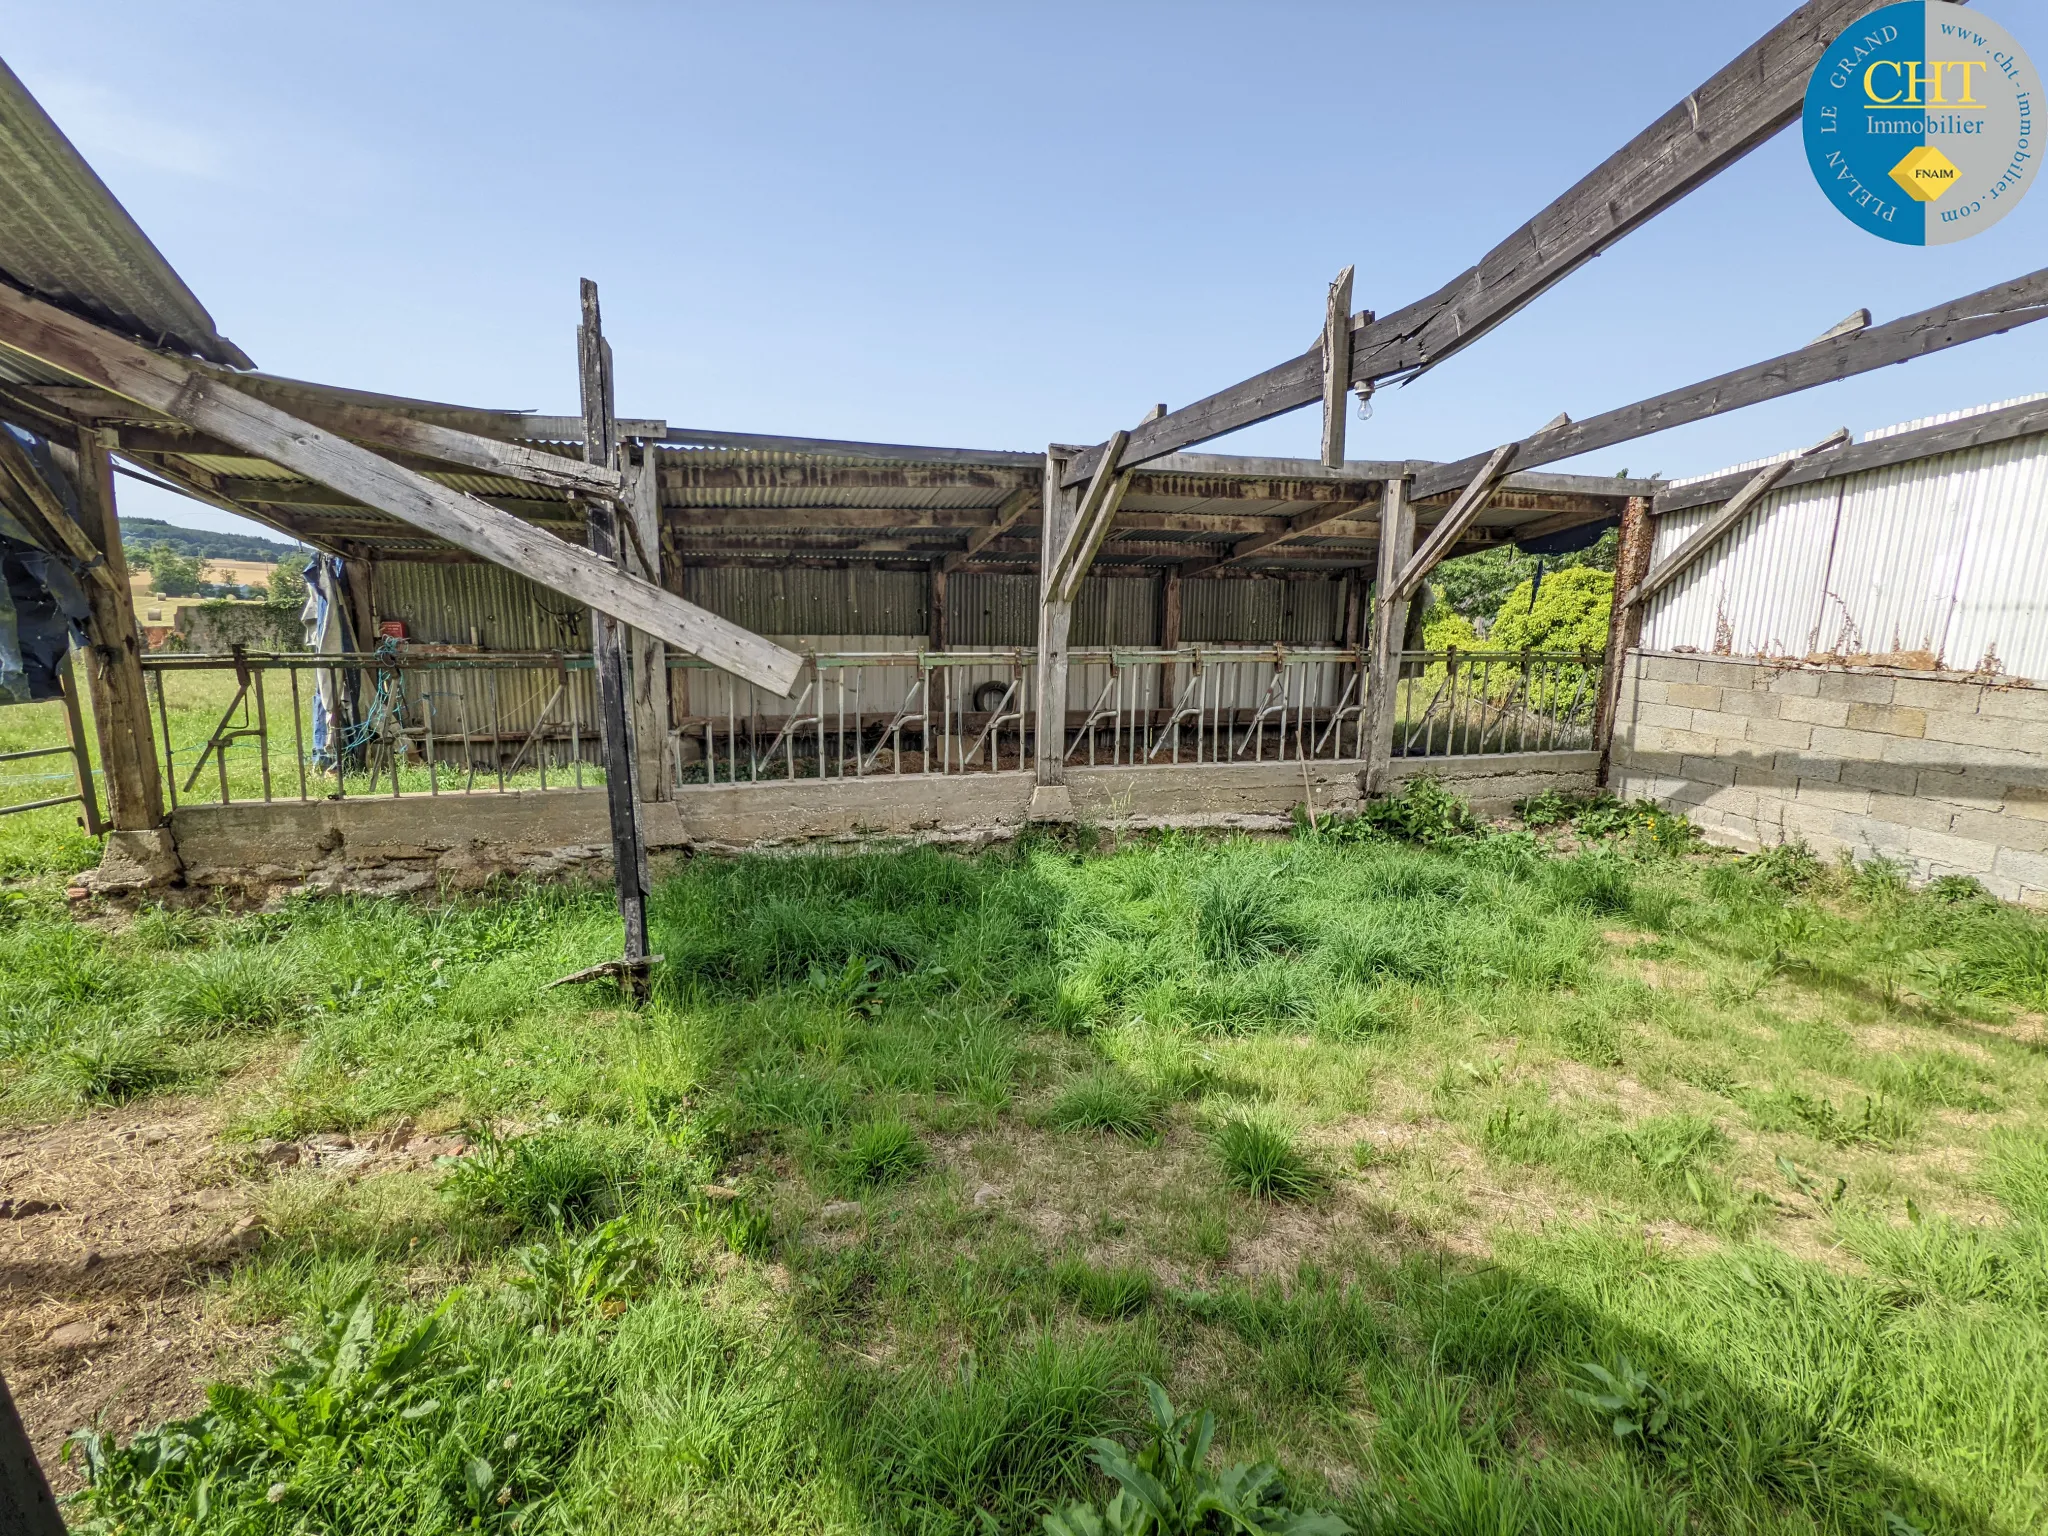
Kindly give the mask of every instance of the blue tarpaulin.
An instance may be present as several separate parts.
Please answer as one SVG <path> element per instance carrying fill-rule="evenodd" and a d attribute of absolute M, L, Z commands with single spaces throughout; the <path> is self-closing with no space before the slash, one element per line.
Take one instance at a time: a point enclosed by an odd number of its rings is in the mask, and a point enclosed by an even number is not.
<path fill-rule="evenodd" d="M 48 551 L 25 524 L 0 506 L 0 704 L 32 702 L 62 697 L 58 671 L 71 644 L 86 645 L 87 604 L 76 563 L 68 553 Z M 46 441 L 30 431 L 0 423 L 24 448 L 55 496 L 74 517 L 78 510 L 75 488 L 53 459 Z"/>

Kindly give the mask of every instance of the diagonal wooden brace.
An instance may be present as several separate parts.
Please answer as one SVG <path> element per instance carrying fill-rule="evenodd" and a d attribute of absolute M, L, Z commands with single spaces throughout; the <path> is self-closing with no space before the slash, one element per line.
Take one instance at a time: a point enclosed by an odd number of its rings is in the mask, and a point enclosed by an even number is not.
<path fill-rule="evenodd" d="M 1713 544 L 1740 522 L 1800 461 L 1843 446 L 1852 439 L 1846 426 L 1789 458 L 1764 467 L 1745 483 L 1702 527 L 1653 566 L 1638 585 L 1630 589 L 1621 600 L 1623 608 L 1642 601 L 1672 582 L 1711 548 Z"/>
<path fill-rule="evenodd" d="M 1394 582 L 1392 596 L 1404 602 L 1412 598 L 1430 571 L 1439 564 L 1489 502 L 1522 446 L 1516 442 L 1503 445 L 1495 450 L 1421 546 L 1405 564 Z"/>
<path fill-rule="evenodd" d="M 802 671 L 802 657 L 616 567 L 613 563 L 240 391 L 182 360 L 160 354 L 53 307 L 0 286 L 0 344 L 171 417 L 254 456 L 272 461 L 655 636 L 779 695 L 786 695 Z"/>

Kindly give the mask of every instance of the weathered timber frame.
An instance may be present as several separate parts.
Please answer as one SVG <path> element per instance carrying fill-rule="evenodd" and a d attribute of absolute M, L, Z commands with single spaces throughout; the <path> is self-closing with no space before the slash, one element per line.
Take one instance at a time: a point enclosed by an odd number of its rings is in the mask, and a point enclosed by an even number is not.
<path fill-rule="evenodd" d="M 238 449 L 285 466 L 476 555 L 514 570 L 779 694 L 787 694 L 802 668 L 801 658 L 573 545 L 224 383 L 189 362 L 158 353 L 39 301 L 0 287 L 0 344 L 165 415 Z"/>

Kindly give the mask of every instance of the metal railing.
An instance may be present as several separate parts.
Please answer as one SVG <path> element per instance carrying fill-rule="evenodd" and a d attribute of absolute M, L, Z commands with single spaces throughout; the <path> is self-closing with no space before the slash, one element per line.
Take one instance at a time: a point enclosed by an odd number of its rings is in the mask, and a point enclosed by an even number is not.
<path fill-rule="evenodd" d="M 24 774 L 9 768 L 0 769 L 0 817 L 77 803 L 81 808 L 81 823 L 90 835 L 99 835 L 105 828 L 78 695 L 78 675 L 68 651 L 58 668 L 62 696 L 54 702 L 62 712 L 66 740 L 61 744 L 0 751 L 0 765 L 33 762 L 59 757 L 70 759 L 70 773 L 53 775 L 34 771 Z M 30 788 L 28 800 L 11 799 L 17 787 L 26 784 L 44 786 L 67 779 L 74 785 L 68 794 L 40 795 Z M 35 709 L 35 704 L 9 706 L 16 709 Z"/>
<path fill-rule="evenodd" d="M 1036 658 L 1027 650 L 820 653 L 811 657 L 791 697 L 778 697 L 697 661 L 671 662 L 671 693 L 679 714 L 670 757 L 678 788 L 775 780 L 957 775 L 1026 768 L 1036 721 Z"/>
<path fill-rule="evenodd" d="M 1601 661 L 1597 654 L 1470 652 L 1404 652 L 1395 699 L 1394 754 L 1407 757 L 1437 757 L 1537 751 L 1584 750 L 1593 746 Z"/>
<path fill-rule="evenodd" d="M 169 655 L 144 657 L 167 806 L 380 795 L 392 797 L 583 787 L 604 782 L 593 763 L 598 747 L 590 657 L 556 652 L 444 653 L 415 648 L 339 655 L 237 652 L 227 655 Z"/>
<path fill-rule="evenodd" d="M 291 652 L 146 657 L 160 762 L 170 805 L 583 788 L 604 783 L 590 657 L 558 652 L 453 652 L 413 647 L 331 657 Z M 733 784 L 1028 771 L 1039 732 L 1036 655 L 1029 649 L 814 653 L 790 697 L 775 696 L 694 659 L 671 657 L 665 770 L 674 791 Z M 1061 726 L 1064 760 L 1076 766 L 1121 767 L 1359 761 L 1368 681 L 1362 652 L 1341 649 L 1196 645 L 1174 649 L 1074 650 Z M 1599 659 L 1587 655 L 1405 652 L 1397 690 L 1394 752 L 1410 757 L 1575 749 L 1591 745 Z"/>

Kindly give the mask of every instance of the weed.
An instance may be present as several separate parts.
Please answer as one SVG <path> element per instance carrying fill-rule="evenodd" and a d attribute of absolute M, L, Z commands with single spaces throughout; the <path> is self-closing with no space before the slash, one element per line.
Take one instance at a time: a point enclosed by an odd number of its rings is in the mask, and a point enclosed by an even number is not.
<path fill-rule="evenodd" d="M 1739 859 L 1738 864 L 1763 882 L 1789 892 L 1805 891 L 1821 880 L 1826 873 L 1825 868 L 1808 843 L 1802 839 L 1780 843 Z"/>
<path fill-rule="evenodd" d="M 1280 872 L 1277 866 L 1261 870 L 1245 862 L 1232 859 L 1203 876 L 1195 891 L 1195 918 L 1198 943 L 1203 956 L 1218 964 L 1243 965 L 1284 949 L 1293 941 L 1296 932 L 1276 884 Z"/>
<path fill-rule="evenodd" d="M 524 1247 L 513 1256 L 521 1271 L 513 1280 L 539 1324 L 552 1328 L 592 1311 L 614 1316 L 644 1280 L 651 1258 L 652 1242 L 632 1231 L 625 1218 L 615 1218 L 580 1236 L 561 1229 L 558 1215 L 558 1231 L 552 1239 Z"/>
<path fill-rule="evenodd" d="M 302 982 L 288 958 L 272 949 L 236 946 L 200 952 L 169 967 L 163 988 L 166 1012 L 173 1021 L 198 1034 L 221 1034 L 243 1028 L 272 1028 L 292 1020 L 303 1006 Z"/>
<path fill-rule="evenodd" d="M 473 1150 L 459 1162 L 442 1187 L 449 1199 L 474 1212 L 507 1220 L 516 1229 L 582 1228 L 597 1224 L 618 1211 L 633 1191 L 645 1185 L 652 1170 L 646 1157 L 619 1139 L 583 1131 L 555 1130 L 503 1140 L 485 1125 L 472 1129 Z"/>
<path fill-rule="evenodd" d="M 1686 1400 L 1673 1395 L 1625 1356 L 1618 1357 L 1612 1369 L 1595 1362 L 1581 1362 L 1577 1369 L 1590 1384 L 1588 1388 L 1568 1388 L 1568 1397 L 1593 1409 L 1607 1419 L 1611 1435 L 1616 1441 L 1654 1448 L 1667 1444 L 1675 1433 L 1674 1415 L 1688 1405 Z"/>
<path fill-rule="evenodd" d="M 1430 846 L 1434 845 L 1457 846 L 1481 831 L 1484 825 L 1467 804 L 1431 777 L 1422 776 L 1408 780 L 1399 794 L 1367 803 L 1353 819 L 1332 823 L 1332 835 L 1339 840 L 1355 840 L 1373 835 L 1396 837 Z"/>
<path fill-rule="evenodd" d="M 1611 853 L 1590 850 L 1571 859 L 1554 863 L 1549 868 L 1554 898 L 1560 906 L 1601 914 L 1623 913 L 1629 911 L 1635 883 L 1625 863 Z"/>
<path fill-rule="evenodd" d="M 1100 1436 L 1089 1439 L 1090 1458 L 1120 1489 L 1105 1506 L 1076 1505 L 1043 1517 L 1047 1536 L 1194 1536 L 1217 1530 L 1292 1536 L 1348 1536 L 1352 1528 L 1338 1516 L 1289 1508 L 1286 1486 L 1277 1468 L 1267 1462 L 1212 1470 L 1209 1463 L 1217 1424 L 1209 1410 L 1177 1414 L 1162 1386 L 1148 1377 L 1143 1381 L 1153 1416 L 1147 1439 L 1135 1455 L 1113 1440 Z"/>
<path fill-rule="evenodd" d="M 1252 1197 L 1265 1200 L 1291 1200 L 1310 1197 L 1324 1188 L 1325 1178 L 1299 1149 L 1285 1126 L 1266 1116 L 1239 1114 L 1226 1119 L 1215 1131 L 1213 1142 L 1227 1182 Z"/>
<path fill-rule="evenodd" d="M 46 1077 L 67 1097 L 80 1104 L 121 1103 L 172 1083 L 181 1075 L 165 1041 L 152 1032 L 144 1029 L 90 1028 L 74 1036 L 48 1056 Z"/>
<path fill-rule="evenodd" d="M 1061 1295 L 1073 1301 L 1084 1315 L 1103 1321 L 1115 1321 L 1135 1316 L 1151 1302 L 1154 1286 L 1150 1273 L 1140 1268 L 1098 1268 L 1077 1256 L 1057 1261 L 1051 1272 L 1054 1285 Z"/>
<path fill-rule="evenodd" d="M 1161 1108 L 1155 1095 L 1144 1085 L 1126 1073 L 1115 1070 L 1098 1070 L 1071 1083 L 1047 1111 L 1047 1123 L 1057 1130 L 1096 1130 L 1146 1140 L 1155 1134 Z"/>
<path fill-rule="evenodd" d="M 898 1117 L 882 1117 L 855 1124 L 836 1160 L 836 1178 L 841 1187 L 852 1192 L 902 1182 L 917 1172 L 927 1160 L 928 1150 L 913 1126 Z"/>

